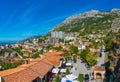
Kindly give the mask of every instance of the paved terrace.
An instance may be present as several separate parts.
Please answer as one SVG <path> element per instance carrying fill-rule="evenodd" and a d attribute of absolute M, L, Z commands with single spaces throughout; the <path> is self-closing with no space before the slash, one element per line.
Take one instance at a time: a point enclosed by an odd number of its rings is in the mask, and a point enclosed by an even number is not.
<path fill-rule="evenodd" d="M 81 60 L 79 59 L 78 58 L 76 63 L 73 63 L 73 67 L 77 68 L 77 70 L 71 69 L 71 71 L 74 75 L 78 76 L 80 74 L 85 74 L 83 75 L 88 74 L 90 75 L 90 73 L 93 73 L 93 69 L 91 67 L 91 70 L 89 70 L 85 67 L 85 63 L 81 63 Z M 91 81 L 88 82 L 95 82 L 93 81 L 89 80 Z"/>

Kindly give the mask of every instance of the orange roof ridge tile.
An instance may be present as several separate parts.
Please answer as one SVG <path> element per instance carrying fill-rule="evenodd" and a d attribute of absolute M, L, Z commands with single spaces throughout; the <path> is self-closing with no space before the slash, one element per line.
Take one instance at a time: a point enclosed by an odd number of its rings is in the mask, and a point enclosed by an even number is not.
<path fill-rule="evenodd" d="M 43 75 L 40 73 L 39 73 L 31 68 L 29 67 L 27 67 L 27 68 L 36 73 L 40 75 L 41 76 L 45 76 Z"/>
<path fill-rule="evenodd" d="M 41 62 L 43 62 L 47 64 L 48 65 L 54 66 L 52 65 L 54 64 L 52 64 L 48 61 L 41 60 Z"/>
<path fill-rule="evenodd" d="M 0 71 L 0 76 L 5 76 L 13 74 L 17 72 L 19 72 L 26 69 L 27 68 L 12 68 L 14 69 L 3 70 L 5 71 Z"/>

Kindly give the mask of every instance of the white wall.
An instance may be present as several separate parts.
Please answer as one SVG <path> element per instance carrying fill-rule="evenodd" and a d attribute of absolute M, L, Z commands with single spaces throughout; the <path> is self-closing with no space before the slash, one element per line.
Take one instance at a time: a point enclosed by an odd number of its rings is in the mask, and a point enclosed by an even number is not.
<path fill-rule="evenodd" d="M 0 82 L 2 82 L 2 77 L 0 75 Z"/>

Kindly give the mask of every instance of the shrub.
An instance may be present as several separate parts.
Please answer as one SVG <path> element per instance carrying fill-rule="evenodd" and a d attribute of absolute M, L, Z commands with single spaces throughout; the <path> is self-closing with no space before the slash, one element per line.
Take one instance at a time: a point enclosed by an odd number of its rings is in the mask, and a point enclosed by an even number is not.
<path fill-rule="evenodd" d="M 67 75 L 70 74 L 70 71 L 67 67 L 66 72 Z"/>
<path fill-rule="evenodd" d="M 74 55 L 73 60 L 73 62 L 76 63 L 77 61 L 76 57 Z"/>
<path fill-rule="evenodd" d="M 68 58 L 66 56 L 65 58 L 65 62 L 68 62 Z"/>
<path fill-rule="evenodd" d="M 60 78 L 58 74 L 55 80 L 55 82 L 60 82 Z"/>
<path fill-rule="evenodd" d="M 79 82 L 83 82 L 84 78 L 83 74 L 79 74 L 78 79 Z"/>

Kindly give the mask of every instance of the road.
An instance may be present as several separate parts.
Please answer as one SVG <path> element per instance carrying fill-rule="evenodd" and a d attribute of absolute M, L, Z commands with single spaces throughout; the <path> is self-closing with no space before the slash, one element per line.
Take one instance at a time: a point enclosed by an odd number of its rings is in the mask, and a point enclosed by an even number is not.
<path fill-rule="evenodd" d="M 101 51 L 101 57 L 99 57 L 98 61 L 97 66 L 103 66 L 101 65 L 105 64 L 105 56 L 106 54 L 104 50 L 105 50 L 105 49 L 104 45 Z"/>

